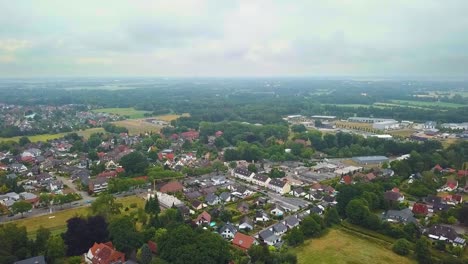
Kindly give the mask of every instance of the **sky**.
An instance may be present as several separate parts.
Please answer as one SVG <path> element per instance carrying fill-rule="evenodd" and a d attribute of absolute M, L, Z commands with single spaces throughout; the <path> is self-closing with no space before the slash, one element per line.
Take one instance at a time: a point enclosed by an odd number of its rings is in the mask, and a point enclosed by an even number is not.
<path fill-rule="evenodd" d="M 468 78 L 468 0 L 456 0 L 351 0 L 347 1 L 281 0 L 272 1 L 198 0 L 171 0 L 167 1 L 151 0 L 0 0 L 0 77 L 109 76 L 187 76 L 192 77 L 267 76 L 310 76 L 314 77 L 361 76 L 444 78 Z"/>

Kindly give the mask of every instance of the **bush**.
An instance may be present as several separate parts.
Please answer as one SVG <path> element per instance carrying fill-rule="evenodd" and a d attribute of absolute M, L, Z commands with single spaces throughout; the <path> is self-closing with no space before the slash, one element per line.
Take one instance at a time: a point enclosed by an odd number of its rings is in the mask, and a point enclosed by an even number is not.
<path fill-rule="evenodd" d="M 130 208 L 137 208 L 137 204 L 135 203 L 131 203 L 130 206 Z"/>
<path fill-rule="evenodd" d="M 396 240 L 392 247 L 392 250 L 396 253 L 404 256 L 408 254 L 409 254 L 410 249 L 411 245 L 409 241 L 403 238 L 401 239 Z"/>

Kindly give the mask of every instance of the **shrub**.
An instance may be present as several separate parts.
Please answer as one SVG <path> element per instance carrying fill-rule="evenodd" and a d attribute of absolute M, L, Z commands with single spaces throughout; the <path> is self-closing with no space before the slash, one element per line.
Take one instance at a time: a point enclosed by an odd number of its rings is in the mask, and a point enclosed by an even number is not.
<path fill-rule="evenodd" d="M 411 245 L 409 241 L 403 238 L 395 241 L 395 242 L 393 245 L 392 250 L 396 253 L 403 256 L 408 254 L 410 250 Z"/>

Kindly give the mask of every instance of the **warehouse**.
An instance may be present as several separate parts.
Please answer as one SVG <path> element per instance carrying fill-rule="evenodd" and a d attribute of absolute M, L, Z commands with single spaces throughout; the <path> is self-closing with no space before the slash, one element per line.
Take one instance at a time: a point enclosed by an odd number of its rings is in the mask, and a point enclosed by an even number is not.
<path fill-rule="evenodd" d="M 370 164 L 381 164 L 385 162 L 388 162 L 389 160 L 387 157 L 383 156 L 363 156 L 361 157 L 354 157 L 353 160 L 358 163 L 361 164 L 367 165 Z"/>
<path fill-rule="evenodd" d="M 381 130 L 385 130 L 398 129 L 400 126 L 399 122 L 394 120 L 388 120 L 390 121 L 385 121 L 373 123 L 372 127 L 375 129 Z"/>

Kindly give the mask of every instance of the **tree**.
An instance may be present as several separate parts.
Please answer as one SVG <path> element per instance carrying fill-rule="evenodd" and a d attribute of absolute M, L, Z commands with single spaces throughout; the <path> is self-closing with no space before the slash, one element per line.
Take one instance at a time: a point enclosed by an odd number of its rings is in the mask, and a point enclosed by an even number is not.
<path fill-rule="evenodd" d="M 120 161 L 120 165 L 122 165 L 126 172 L 132 174 L 144 173 L 146 169 L 148 166 L 148 162 L 146 157 L 141 153 L 137 151 L 135 151 L 122 157 Z"/>
<path fill-rule="evenodd" d="M 145 243 L 141 248 L 141 257 L 140 262 L 143 264 L 150 264 L 152 260 L 152 253 L 148 245 L 148 244 Z"/>
<path fill-rule="evenodd" d="M 320 224 L 316 222 L 312 216 L 307 216 L 302 222 L 300 228 L 302 232 L 306 238 L 314 237 L 318 236 L 321 232 L 322 229 Z"/>
<path fill-rule="evenodd" d="M 346 214 L 348 218 L 349 221 L 354 224 L 362 225 L 362 223 L 366 221 L 370 214 L 370 212 L 364 201 L 360 199 L 354 199 L 350 201 L 346 207 Z"/>
<path fill-rule="evenodd" d="M 297 124 L 291 126 L 291 130 L 296 133 L 302 133 L 308 130 L 306 128 L 303 124 L 295 125 Z"/>
<path fill-rule="evenodd" d="M 59 235 L 50 237 L 47 243 L 46 257 L 48 263 L 58 263 L 59 259 L 65 256 L 66 248 L 63 240 Z"/>
<path fill-rule="evenodd" d="M 5 224 L 0 226 L 0 263 L 12 263 L 20 259 L 25 259 L 29 255 L 28 244 L 28 240 L 27 236 L 26 227 L 19 227 L 14 224 Z"/>
<path fill-rule="evenodd" d="M 251 162 L 248 166 L 248 171 L 251 172 L 257 173 L 258 170 L 257 169 L 256 165 L 252 163 Z"/>
<path fill-rule="evenodd" d="M 67 230 L 63 236 L 64 242 L 67 246 L 67 256 L 77 256 L 82 254 L 86 252 L 92 245 L 89 240 L 89 236 L 90 236 L 88 228 L 86 219 L 79 217 L 74 217 L 67 220 Z"/>
<path fill-rule="evenodd" d="M 32 205 L 30 203 L 23 200 L 21 200 L 16 202 L 12 205 L 11 209 L 15 214 L 20 213 L 23 218 L 23 213 L 26 212 L 30 211 L 32 209 Z"/>
<path fill-rule="evenodd" d="M 325 225 L 329 227 L 336 224 L 339 224 L 341 221 L 340 217 L 336 208 L 335 207 L 331 207 L 325 212 L 324 219 Z"/>
<path fill-rule="evenodd" d="M 41 226 L 40 226 L 36 233 L 36 238 L 34 242 L 34 251 L 33 255 L 44 255 L 47 248 L 46 249 L 47 242 L 50 237 L 50 230 Z"/>
<path fill-rule="evenodd" d="M 411 245 L 409 241 L 403 238 L 401 239 L 396 240 L 392 247 L 392 250 L 396 253 L 400 255 L 407 255 L 409 254 Z"/>
<path fill-rule="evenodd" d="M 32 142 L 30 140 L 28 137 L 24 136 L 20 138 L 19 141 L 20 146 L 24 146 Z"/>
<path fill-rule="evenodd" d="M 98 243 L 107 242 L 108 240 L 109 234 L 108 229 L 108 225 L 104 217 L 98 215 L 96 216 L 92 216 L 88 217 L 87 221 L 87 225 L 89 233 L 89 235 L 90 247 L 94 242 Z"/>
<path fill-rule="evenodd" d="M 130 216 L 121 216 L 114 219 L 110 222 L 109 227 L 109 231 L 110 237 L 113 243 L 117 250 L 124 252 L 129 255 L 137 249 L 143 243 L 141 234 L 137 232 L 135 225 Z"/>
<path fill-rule="evenodd" d="M 101 194 L 91 205 L 91 210 L 93 214 L 102 216 L 103 217 L 107 220 L 108 220 L 113 216 L 119 214 L 120 214 L 120 209 L 122 208 L 122 204 L 115 201 L 115 197 L 113 195 L 107 194 Z"/>
<path fill-rule="evenodd" d="M 159 214 L 160 212 L 160 207 L 157 195 L 153 195 L 155 196 L 150 196 L 150 197 L 145 204 L 145 206 L 144 208 L 146 213 L 151 214 Z"/>
<path fill-rule="evenodd" d="M 292 229 L 287 236 L 286 239 L 288 241 L 288 245 L 293 246 L 295 246 L 303 243 L 304 241 L 304 235 L 300 229 L 301 228 L 296 227 Z"/>
<path fill-rule="evenodd" d="M 420 237 L 422 238 L 418 239 L 415 245 L 415 254 L 417 259 L 419 263 L 426 264 L 432 263 L 431 262 L 431 258 L 430 243 L 426 237 Z"/>

